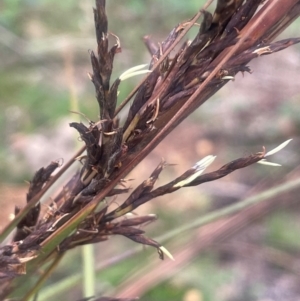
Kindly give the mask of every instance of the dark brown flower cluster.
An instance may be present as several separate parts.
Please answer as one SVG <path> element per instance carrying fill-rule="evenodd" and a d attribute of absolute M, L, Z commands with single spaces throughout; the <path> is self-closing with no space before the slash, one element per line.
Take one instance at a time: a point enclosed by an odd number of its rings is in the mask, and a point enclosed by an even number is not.
<path fill-rule="evenodd" d="M 75 156 L 82 164 L 81 170 L 73 176 L 54 199 L 45 215 L 40 217 L 40 198 L 49 186 L 56 180 L 57 176 L 49 177 L 59 164 L 55 162 L 37 172 L 31 182 L 27 196 L 28 205 L 24 209 L 16 208 L 15 224 L 17 231 L 12 242 L 0 248 L 0 277 L 7 279 L 23 273 L 20 269 L 26 261 L 38 260 L 42 263 L 50 257 L 82 244 L 95 243 L 106 240 L 109 236 L 117 234 L 122 235 L 136 242 L 157 248 L 162 259 L 165 251 L 159 243 L 145 236 L 139 226 L 157 219 L 152 215 L 135 217 L 127 219 L 121 217 L 154 198 L 177 190 L 183 187 L 193 186 L 218 179 L 238 169 L 243 168 L 264 159 L 265 151 L 232 161 L 214 172 L 201 174 L 212 161 L 212 156 L 201 161 L 178 178 L 163 186 L 154 189 L 155 183 L 163 169 L 167 164 L 163 161 L 157 166 L 148 179 L 142 182 L 117 209 L 111 211 L 109 197 L 130 191 L 123 178 L 172 130 L 186 117 L 215 93 L 239 72 L 251 72 L 247 65 L 253 58 L 278 51 L 299 42 L 300 39 L 290 39 L 272 43 L 274 38 L 300 14 L 300 1 L 285 1 L 285 13 L 275 10 L 272 0 L 255 13 L 263 1 L 259 0 L 245 1 L 219 1 L 214 15 L 202 10 L 191 20 L 177 25 L 165 40 L 158 46 L 146 37 L 145 42 L 151 53 L 152 59 L 149 66 L 150 71 L 143 81 L 117 109 L 118 88 L 122 77 L 110 83 L 115 55 L 121 51 L 119 39 L 109 32 L 104 0 L 96 0 L 94 16 L 97 45 L 96 55 L 92 50 L 90 54 L 93 73 L 89 76 L 94 85 L 99 109 L 99 121 L 87 124 L 73 122 L 69 125 L 76 129 L 85 145 L 86 154 L 79 156 L 83 149 Z M 170 53 L 181 40 L 189 28 L 194 25 L 200 14 L 204 16 L 199 30 L 193 41 L 182 43 L 176 54 L 171 57 Z M 120 125 L 118 113 L 134 95 L 125 123 Z M 264 14 L 272 15 L 273 19 L 265 21 L 265 28 L 260 27 Z M 109 47 L 109 36 L 113 36 L 116 40 L 115 46 Z"/>

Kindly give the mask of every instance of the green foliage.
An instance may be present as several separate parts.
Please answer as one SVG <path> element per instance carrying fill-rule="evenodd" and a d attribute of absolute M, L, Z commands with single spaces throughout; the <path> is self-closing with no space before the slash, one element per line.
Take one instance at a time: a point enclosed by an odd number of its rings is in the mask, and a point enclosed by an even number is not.
<path fill-rule="evenodd" d="M 299 233 L 300 229 L 300 225 L 297 218 L 298 214 L 297 212 L 293 214 L 293 213 L 286 211 L 280 211 L 282 212 L 277 212 L 270 216 L 266 221 L 266 225 L 268 230 L 266 239 L 269 243 L 275 247 L 280 249 L 293 250 L 300 248 Z"/>
<path fill-rule="evenodd" d="M 145 300 L 149 301 L 164 300 L 182 300 L 185 292 L 185 288 L 176 286 L 169 282 L 164 282 L 159 285 L 146 293 L 142 298 Z"/>

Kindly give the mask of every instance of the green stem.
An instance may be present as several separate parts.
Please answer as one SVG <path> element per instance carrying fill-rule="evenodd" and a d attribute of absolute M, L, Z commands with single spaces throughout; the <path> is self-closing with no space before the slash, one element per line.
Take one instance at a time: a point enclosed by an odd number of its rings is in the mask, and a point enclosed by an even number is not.
<path fill-rule="evenodd" d="M 95 269 L 94 250 L 94 246 L 91 244 L 87 245 L 84 245 L 82 248 L 83 269 L 83 297 L 91 297 L 95 295 Z"/>

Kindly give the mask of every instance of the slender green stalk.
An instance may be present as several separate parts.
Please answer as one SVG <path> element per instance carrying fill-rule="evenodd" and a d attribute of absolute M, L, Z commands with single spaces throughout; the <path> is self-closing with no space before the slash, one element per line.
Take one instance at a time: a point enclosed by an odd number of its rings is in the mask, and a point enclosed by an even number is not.
<path fill-rule="evenodd" d="M 94 246 L 91 244 L 87 245 L 84 245 L 82 248 L 83 269 L 83 297 L 90 297 L 95 295 L 95 269 L 94 250 Z"/>
<path fill-rule="evenodd" d="M 90 297 L 95 295 L 95 278 L 94 255 L 94 251 L 93 253 L 94 245 L 84 245 L 81 249 L 82 255 L 83 277 L 83 297 Z M 78 99 L 75 87 L 74 80 L 74 76 L 73 59 L 71 54 L 69 50 L 65 55 L 65 59 L 66 75 L 69 80 L 70 104 L 70 112 L 80 112 L 79 106 Z M 77 120 L 80 123 L 80 119 L 78 115 Z"/>
<path fill-rule="evenodd" d="M 298 179 L 285 183 L 274 188 L 269 189 L 256 195 L 249 197 L 244 200 L 226 207 L 222 209 L 217 210 L 202 216 L 195 220 L 182 226 L 170 231 L 167 233 L 157 238 L 157 241 L 164 242 L 172 238 L 177 236 L 183 232 L 190 230 L 194 228 L 200 227 L 207 224 L 235 213 L 239 212 L 247 208 L 256 204 L 261 203 L 270 199 L 297 188 L 300 186 L 300 177 Z"/>

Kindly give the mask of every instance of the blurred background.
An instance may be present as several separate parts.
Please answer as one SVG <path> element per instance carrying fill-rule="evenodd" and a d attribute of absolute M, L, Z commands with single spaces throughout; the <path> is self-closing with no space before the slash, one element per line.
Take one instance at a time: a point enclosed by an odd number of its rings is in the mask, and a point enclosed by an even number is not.
<path fill-rule="evenodd" d="M 81 145 L 77 132 L 69 128 L 68 122 L 86 119 L 69 111 L 83 112 L 90 120 L 97 121 L 98 115 L 93 86 L 86 74 L 91 71 L 88 51 L 95 48 L 92 8 L 94 1 L 56 0 L 1 0 L 0 5 L 0 171 L 0 229 L 9 221 L 15 205 L 25 205 L 27 185 L 36 170 L 54 160 L 62 158 L 65 163 Z M 250 63 L 252 74 L 239 75 L 179 126 L 128 176 L 131 186 L 135 187 L 148 177 L 163 157 L 168 163 L 177 164 L 164 169 L 158 185 L 171 181 L 206 155 L 217 155 L 216 160 L 207 171 L 213 171 L 234 159 L 260 151 L 264 145 L 268 151 L 288 139 L 293 138 L 289 146 L 269 160 L 282 164 L 282 167 L 269 167 L 256 164 L 217 181 L 192 188 L 187 188 L 145 204 L 135 214 L 158 213 L 158 221 L 145 227 L 147 235 L 154 238 L 160 237 L 212 211 L 229 205 L 299 177 L 300 117 L 300 47 L 294 46 L 284 51 L 260 58 Z M 95 246 L 98 294 L 128 297 L 140 296 L 140 300 L 224 301 L 253 300 L 268 301 L 285 300 L 300 301 L 300 244 L 299 189 L 285 193 L 260 206 L 200 228 L 182 232 L 164 244 L 177 261 L 160 261 L 154 249 L 142 247 L 122 237 L 113 237 L 108 241 Z M 109 30 L 120 38 L 122 52 L 115 57 L 113 80 L 129 67 L 150 62 L 150 57 L 143 43 L 143 36 L 149 35 L 157 42 L 162 41 L 177 23 L 188 20 L 203 5 L 205 1 L 147 0 L 107 1 Z M 67 255 L 41 291 L 39 300 L 75 300 L 81 297 L 81 249 L 75 249 Z M 120 103 L 142 78 L 136 77 L 121 84 L 119 98 Z M 299 32 L 300 22 L 295 22 L 278 38 L 295 37 Z M 127 257 L 131 251 L 138 251 L 135 256 Z M 198 28 L 188 33 L 191 39 Z M 115 200 L 116 204 L 123 202 L 121 197 Z M 57 193 L 58 186 L 51 193 Z"/>

